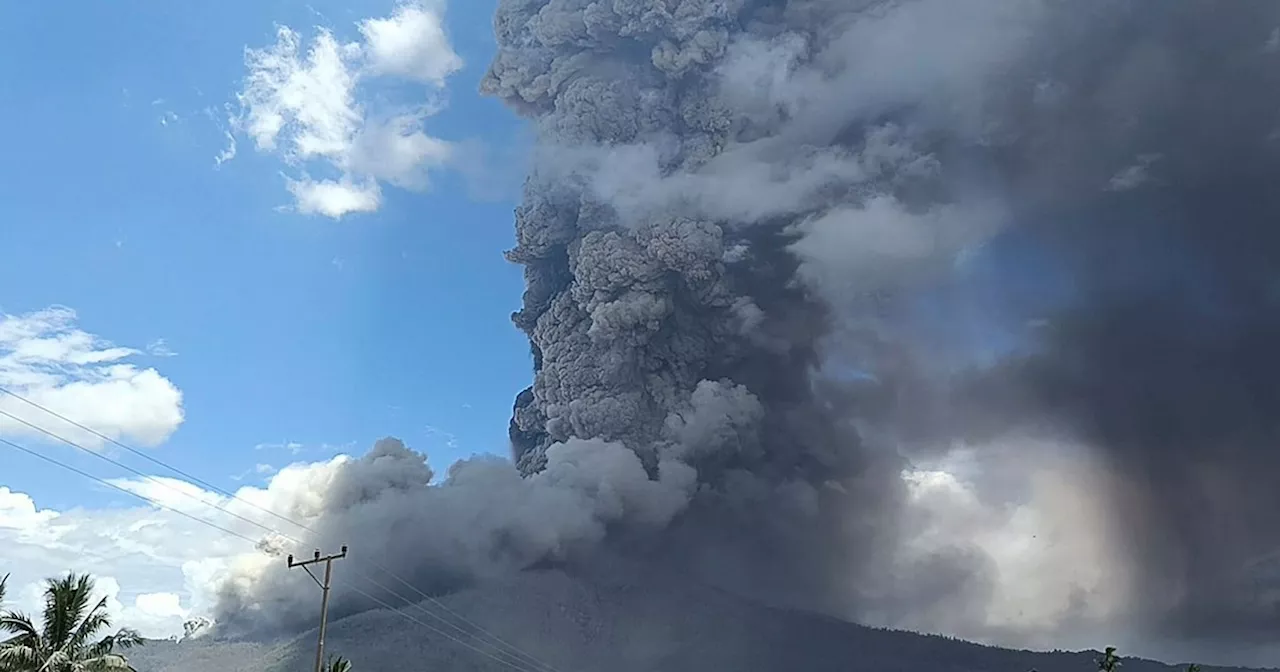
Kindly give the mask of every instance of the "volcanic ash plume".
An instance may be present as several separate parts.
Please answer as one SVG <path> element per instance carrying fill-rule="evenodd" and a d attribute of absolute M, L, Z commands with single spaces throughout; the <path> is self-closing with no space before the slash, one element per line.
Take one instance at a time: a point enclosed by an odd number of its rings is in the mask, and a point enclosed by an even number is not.
<path fill-rule="evenodd" d="M 504 2 L 495 23 L 500 49 L 483 87 L 533 119 L 541 139 L 509 258 L 525 267 L 528 289 L 515 323 L 530 335 L 537 372 L 533 386 L 518 398 L 512 428 L 515 459 L 527 475 L 543 468 L 548 448 L 572 437 L 598 437 L 635 450 L 653 474 L 670 459 L 694 466 L 705 497 L 726 499 L 757 522 L 734 531 L 771 539 L 771 554 L 820 574 L 827 587 L 853 585 L 830 609 L 907 624 L 963 629 L 987 618 L 1001 573 L 989 552 L 963 545 L 934 553 L 919 574 L 903 568 L 911 506 L 894 455 L 925 459 L 953 441 L 999 442 L 1030 429 L 1080 444 L 1071 462 L 1097 477 L 1078 494 L 1116 504 L 1121 522 L 1074 534 L 1078 546 L 1114 539 L 1121 547 L 1110 580 L 1079 586 L 1059 625 L 1092 615 L 1129 616 L 1160 632 L 1202 633 L 1215 622 L 1238 634 L 1270 616 L 1239 570 L 1280 541 L 1264 521 L 1273 503 L 1277 359 L 1266 354 L 1276 323 L 1275 189 L 1280 9 L 1271 3 L 1158 2 L 743 0 L 596 2 Z M 1069 278 L 1070 296 L 1023 316 L 1050 328 L 1022 334 L 1006 362 L 953 380 L 955 364 L 933 352 L 917 314 L 926 300 L 964 297 L 957 278 L 966 256 L 985 244 L 992 265 L 1020 240 Z M 812 523 L 786 545 L 765 528 L 784 502 L 814 504 Z M 842 367 L 877 380 L 870 390 L 833 380 Z M 974 319 L 994 322 L 1019 316 L 992 307 Z M 1113 588 L 1127 603 L 1102 607 Z M 678 536 L 695 544 L 715 532 Z M 869 584 L 894 586 L 878 596 Z"/>
<path fill-rule="evenodd" d="M 423 456 L 409 450 L 397 439 L 382 439 L 360 459 L 339 458 L 328 464 L 287 467 L 265 492 L 248 492 L 248 498 L 312 529 L 306 540 L 324 548 L 346 545 L 361 552 L 351 560 L 359 568 L 346 586 L 335 587 L 335 616 L 373 608 L 377 601 L 399 600 L 394 594 L 413 593 L 391 576 L 408 581 L 419 590 L 437 592 L 521 569 L 545 559 L 563 558 L 577 547 L 590 548 L 603 540 L 610 524 L 626 522 L 638 529 L 662 529 L 687 502 L 693 479 L 673 476 L 664 481 L 650 480 L 635 454 L 618 445 L 594 440 L 570 440 L 548 449 L 546 470 L 525 479 L 507 461 L 486 456 L 456 463 L 438 485 Z M 308 627 L 314 616 L 314 604 L 305 598 L 307 576 L 283 570 L 283 554 L 310 552 L 278 537 L 262 542 L 259 554 L 242 557 L 227 568 L 220 584 L 216 621 L 221 635 L 261 635 Z"/>
<path fill-rule="evenodd" d="M 514 321 L 530 338 L 536 378 L 516 401 L 511 433 L 515 469 L 491 459 L 462 463 L 437 487 L 417 456 L 389 443 L 340 469 L 318 515 L 327 537 L 384 549 L 415 582 L 438 589 L 549 559 L 583 561 L 603 541 L 656 563 L 692 570 L 754 597 L 880 624 L 931 629 L 1007 642 L 1048 643 L 1118 624 L 1150 642 L 1168 635 L 1244 636 L 1278 625 L 1265 569 L 1280 537 L 1267 517 L 1276 505 L 1280 359 L 1269 353 L 1280 331 L 1274 259 L 1280 259 L 1276 129 L 1280 118 L 1280 6 L 1273 3 L 1145 0 L 503 0 L 494 22 L 499 49 L 481 87 L 530 119 L 539 139 L 508 258 L 524 267 L 527 291 Z M 232 619 L 286 598 L 280 576 L 268 572 L 229 581 L 223 616 Z"/>

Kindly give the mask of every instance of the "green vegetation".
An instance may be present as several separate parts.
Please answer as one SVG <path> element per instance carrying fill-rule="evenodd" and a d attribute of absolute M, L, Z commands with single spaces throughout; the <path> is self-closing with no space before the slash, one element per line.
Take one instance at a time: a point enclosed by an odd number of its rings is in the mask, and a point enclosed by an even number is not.
<path fill-rule="evenodd" d="M 1105 648 L 1102 656 L 1096 660 L 1097 666 L 1099 672 L 1114 672 L 1122 665 L 1121 660 L 1117 653 L 1117 648 L 1113 646 Z M 1201 667 L 1197 664 L 1190 664 L 1187 668 L 1187 672 L 1201 672 Z"/>
<path fill-rule="evenodd" d="M 352 666 L 350 661 L 340 656 L 330 656 L 327 660 L 324 670 L 327 672 L 352 672 Z"/>
<path fill-rule="evenodd" d="M 127 628 L 99 638 L 99 634 L 112 626 L 104 597 L 93 604 L 94 581 L 88 576 L 71 573 L 60 579 L 49 579 L 46 584 L 42 622 L 39 627 L 25 614 L 6 610 L 0 612 L 0 636 L 9 635 L 0 641 L 0 672 L 109 672 L 134 670 L 120 652 L 142 644 L 142 639 L 137 632 Z M 7 574 L 0 582 L 0 601 L 3 597 Z"/>

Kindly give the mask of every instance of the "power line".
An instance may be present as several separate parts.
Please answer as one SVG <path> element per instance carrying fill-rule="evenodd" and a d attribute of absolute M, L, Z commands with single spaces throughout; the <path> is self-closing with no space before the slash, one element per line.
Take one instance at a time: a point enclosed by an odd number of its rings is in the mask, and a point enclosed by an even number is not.
<path fill-rule="evenodd" d="M 67 438 L 0 409 L 0 416 L 8 417 L 26 426 L 88 454 L 98 459 L 121 468 L 167 489 L 192 499 L 203 505 L 211 506 L 237 519 L 300 545 L 302 541 L 234 512 L 227 510 L 226 505 L 214 505 L 172 485 L 102 454 L 91 450 Z M 472 637 L 481 642 L 496 649 L 499 653 L 512 659 L 523 666 L 529 666 L 531 660 L 536 671 L 548 670 L 556 672 L 555 668 L 538 660 L 531 655 L 503 641 L 503 644 L 511 650 L 506 650 L 462 628 L 383 584 L 357 568 L 357 574 L 378 588 L 402 600 L 409 605 L 415 607 L 426 615 L 448 626 L 466 637 Z M 233 495 L 227 495 L 233 500 L 249 503 Z M 117 489 L 127 492 L 132 491 L 112 485 Z M 433 602 L 443 607 L 443 604 L 433 598 Z M 472 624 L 476 629 L 487 632 L 478 626 Z M 490 636 L 501 641 L 497 636 L 491 634 Z M 388 569 L 384 571 L 394 577 Z M 192 520 L 200 520 L 188 515 Z M 307 529 L 299 523 L 293 523 Z M 166 465 L 157 461 L 162 467 Z"/>
<path fill-rule="evenodd" d="M 68 470 L 124 493 L 135 497 L 196 522 L 204 524 L 230 535 L 243 539 L 256 547 L 257 541 L 224 527 L 146 497 L 121 486 L 91 474 L 78 468 L 61 462 L 41 453 L 0 437 L 0 443 L 14 449 L 43 461 Z"/>
<path fill-rule="evenodd" d="M 158 501 L 135 492 L 31 449 L 0 437 L 0 444 L 72 472 L 141 500 L 159 508 L 166 510 L 248 542 L 255 547 L 258 542 L 247 536 L 205 520 Z M 431 625 L 416 619 L 384 601 L 354 586 L 351 590 L 406 619 L 430 630 L 458 644 L 520 672 L 530 672 L 528 668 L 503 659 L 457 638 Z"/>
<path fill-rule="evenodd" d="M 62 436 L 19 417 L 0 408 L 0 416 L 7 417 L 60 442 L 64 443 L 97 459 L 118 467 L 167 489 L 178 493 L 204 505 L 211 506 L 234 518 L 272 533 L 277 534 L 297 543 L 301 542 L 265 526 L 251 519 L 228 510 L 223 506 L 216 505 L 201 499 L 193 494 L 177 488 L 157 478 L 90 449 Z"/>
<path fill-rule="evenodd" d="M 532 666 L 538 671 L 558 672 L 555 667 L 542 661 L 464 617 L 387 569 L 372 561 L 367 562 L 420 595 L 446 612 L 488 637 L 489 641 L 474 632 L 470 632 L 383 584 L 357 569 L 359 575 L 374 585 L 466 637 L 472 637 L 525 666 Z M 232 517 L 298 544 L 303 544 L 300 540 L 226 509 L 224 505 L 214 505 L 172 485 L 79 444 L 56 433 L 0 408 L 0 414 L 72 447 L 205 505 L 213 507 Z M 269 510 L 152 457 L 115 439 L 77 422 L 1 386 L 0 391 L 70 424 L 214 491 L 311 532 L 317 533 L 314 529 Z M 134 494 L 126 489 L 111 484 L 114 488 Z M 201 520 L 183 513 L 186 517 Z"/>
<path fill-rule="evenodd" d="M 412 622 L 448 637 L 441 631 L 435 627 L 421 621 L 393 606 L 363 591 L 356 587 L 350 589 L 359 594 L 383 607 Z M 460 640 L 450 637 L 456 642 L 497 662 L 517 670 L 521 670 L 527 672 L 527 668 L 520 667 Z"/>
<path fill-rule="evenodd" d="M 403 596 L 361 573 L 363 578 L 465 636 L 480 640 L 489 639 L 486 643 L 527 664 L 553 672 L 558 672 L 556 668 L 542 661 L 458 613 L 433 596 L 424 592 L 386 567 L 368 559 L 369 564 L 440 609 L 478 632 L 470 632 L 445 618 L 428 610 L 419 603 Z M 148 454 L 63 415 L 0 385 L 0 393 L 10 396 L 51 416 L 59 419 L 201 486 L 314 534 L 319 533 L 310 527 L 268 509 L 155 458 Z M 194 498 L 191 494 L 90 450 L 0 409 L 0 413 L 34 429 L 116 465 L 162 486 Z M 222 508 L 218 507 L 229 515 L 296 543 L 302 543 L 285 534 Z"/>
<path fill-rule="evenodd" d="M 478 632 L 471 632 L 378 582 L 357 569 L 358 574 L 379 588 L 399 598 L 409 605 L 467 637 L 473 637 L 485 643 L 522 662 L 552 672 L 558 672 L 556 668 L 542 661 L 451 609 L 438 599 L 422 591 L 384 566 L 369 559 L 369 564 L 439 608 Z M 268 509 L 197 477 L 57 412 L 0 385 L 0 393 L 10 396 L 49 415 L 65 422 L 210 490 L 314 534 L 319 533 L 312 528 Z M 150 481 L 207 505 L 210 504 L 191 494 L 106 456 L 91 450 L 0 408 L 0 414 L 53 438 Z M 237 519 L 298 544 L 303 542 L 218 505 L 218 509 Z"/>

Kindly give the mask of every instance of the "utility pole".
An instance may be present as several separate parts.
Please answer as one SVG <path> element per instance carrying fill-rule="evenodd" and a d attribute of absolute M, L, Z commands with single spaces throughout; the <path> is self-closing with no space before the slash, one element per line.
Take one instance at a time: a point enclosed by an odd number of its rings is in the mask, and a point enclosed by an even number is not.
<path fill-rule="evenodd" d="M 315 550 L 313 558 L 305 561 L 295 562 L 294 557 L 291 553 L 287 559 L 289 568 L 301 567 L 322 589 L 322 600 L 318 642 L 315 664 L 315 672 L 322 672 L 324 647 L 327 624 L 327 613 L 331 583 L 333 561 L 347 557 L 348 547 L 343 545 L 340 553 L 322 557 L 319 550 Z M 325 563 L 325 569 L 323 582 L 313 574 L 309 565 Z"/>

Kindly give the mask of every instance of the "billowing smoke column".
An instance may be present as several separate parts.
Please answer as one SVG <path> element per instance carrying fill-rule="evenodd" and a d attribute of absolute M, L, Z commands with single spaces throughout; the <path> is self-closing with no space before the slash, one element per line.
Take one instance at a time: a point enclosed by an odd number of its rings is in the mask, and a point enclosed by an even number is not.
<path fill-rule="evenodd" d="M 525 474 L 541 470 L 548 447 L 575 436 L 625 443 L 658 478 L 666 459 L 692 464 L 705 490 L 731 494 L 742 484 L 768 501 L 813 487 L 863 488 L 891 473 L 868 440 L 874 429 L 898 437 L 908 456 L 946 438 L 986 439 L 1035 426 L 1088 445 L 1112 477 L 1092 494 L 1114 502 L 1118 543 L 1135 568 L 1128 616 L 1176 633 L 1275 631 L 1275 601 L 1242 569 L 1274 550 L 1280 538 L 1269 518 L 1280 502 L 1277 340 L 1280 287 L 1276 189 L 1280 103 L 1280 10 L 1274 3 L 1144 2 L 889 2 L 820 0 L 504 1 L 495 23 L 501 49 L 483 86 L 535 120 L 542 144 L 517 217 L 518 244 L 509 257 L 525 266 L 528 290 L 515 322 L 530 335 L 537 369 L 535 384 L 518 398 L 512 428 L 515 457 Z M 1073 283 L 1067 297 L 1024 317 L 1048 319 L 1045 329 L 1016 337 L 1032 354 L 968 375 L 953 392 L 937 358 L 913 349 L 911 315 L 931 293 L 941 296 L 959 254 L 986 240 L 996 249 L 1014 239 L 1038 251 Z M 855 497 L 862 515 L 897 523 L 901 494 L 886 484 Z M 835 394 L 829 379 L 837 360 L 880 380 L 879 392 Z M 952 578 L 981 592 L 982 567 L 965 565 Z M 832 551 L 845 575 L 863 573 L 869 561 Z M 969 594 L 952 586 L 923 598 L 930 604 Z M 863 547 L 883 541 L 884 527 L 874 525 L 859 539 Z"/>
<path fill-rule="evenodd" d="M 1280 505 L 1280 377 L 1280 273 L 1280 191 L 1280 4 L 1197 0 L 503 0 L 495 20 L 499 49 L 482 88 L 533 120 L 538 142 L 509 258 L 525 268 L 527 290 L 514 322 L 530 336 L 536 379 L 517 399 L 510 432 L 517 471 L 494 459 L 460 463 L 438 487 L 419 458 L 393 442 L 340 469 L 315 516 L 325 538 L 386 548 L 385 561 L 422 586 L 438 589 L 549 559 L 587 562 L 601 541 L 659 563 L 696 571 L 752 596 L 873 622 L 1021 642 L 1059 643 L 1032 636 L 1122 625 L 1147 637 L 1249 638 L 1280 626 L 1269 557 L 1280 544 L 1271 515 Z M 222 621 L 286 609 L 289 576 L 248 570 L 225 583 Z M 369 606 L 349 594 L 338 610 Z"/>
<path fill-rule="evenodd" d="M 935 261 L 991 225 L 992 204 L 983 197 L 914 216 L 895 191 L 930 190 L 938 180 L 938 160 L 897 119 L 870 120 L 956 73 L 974 80 L 980 72 L 926 73 L 899 102 L 886 93 L 869 108 L 832 113 L 829 107 L 857 101 L 819 100 L 854 84 L 834 56 L 878 27 L 856 25 L 862 11 L 842 3 L 807 3 L 804 7 L 736 2 L 635 3 L 507 2 L 495 19 L 500 50 L 482 87 L 533 117 L 541 140 L 517 219 L 517 245 L 508 257 L 526 268 L 527 290 L 515 323 L 530 335 L 537 374 L 534 385 L 519 397 L 511 427 L 516 461 L 523 474 L 539 473 L 555 445 L 575 437 L 620 443 L 639 455 L 652 479 L 665 480 L 670 470 L 696 470 L 703 508 L 658 553 L 713 566 L 715 574 L 769 599 L 839 610 L 843 597 L 824 578 L 837 568 L 849 580 L 868 570 L 876 545 L 894 548 L 895 514 L 904 495 L 897 456 L 863 449 L 851 410 L 814 390 L 820 342 L 838 316 L 801 281 L 805 274 L 835 274 L 832 291 L 875 292 L 871 280 L 906 279 L 905 267 Z M 826 247 L 803 252 L 824 236 L 844 237 L 868 208 L 887 218 L 880 241 L 862 250 L 863 268 L 843 269 L 852 257 L 830 258 Z M 993 35 L 982 47 L 1012 58 L 1022 40 Z M 905 256 L 882 269 L 878 244 Z M 984 18 L 1025 13 L 979 6 Z M 841 514 L 856 508 L 875 513 L 858 522 Z M 914 31 L 914 9 L 897 22 Z"/>

